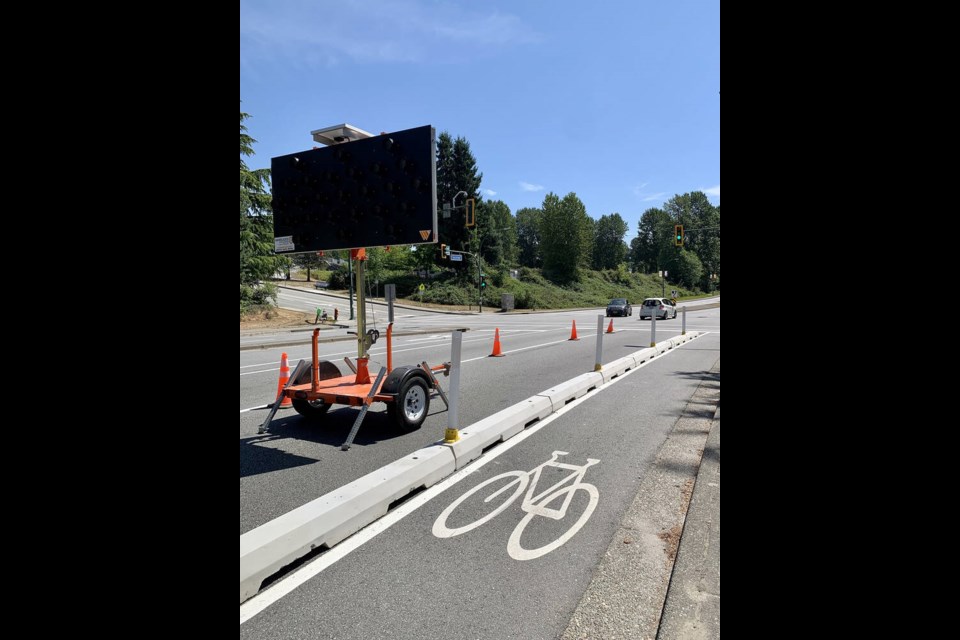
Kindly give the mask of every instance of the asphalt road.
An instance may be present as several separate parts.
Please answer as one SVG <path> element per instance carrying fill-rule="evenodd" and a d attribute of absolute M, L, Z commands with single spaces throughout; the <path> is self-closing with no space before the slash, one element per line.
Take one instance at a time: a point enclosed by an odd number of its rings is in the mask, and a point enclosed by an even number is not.
<path fill-rule="evenodd" d="M 415 638 L 422 640 L 472 638 L 556 639 L 564 632 L 653 460 L 682 413 L 713 410 L 687 404 L 720 357 L 719 309 L 688 314 L 688 329 L 711 331 L 596 390 L 491 451 L 469 467 L 415 497 L 369 527 L 321 555 L 302 572 L 279 582 L 240 608 L 252 616 L 240 625 L 240 638 Z M 244 418 L 257 412 L 241 413 L 241 532 L 278 510 L 278 514 L 319 495 L 374 457 L 388 462 L 441 436 L 446 417 L 440 402 L 420 432 L 396 436 L 383 421 L 370 420 L 361 431 L 365 443 L 347 452 L 339 452 L 337 438 L 349 428 L 351 409 L 331 412 L 331 425 L 307 427 L 296 417 L 284 417 L 271 439 L 257 442 Z M 518 318 L 500 332 L 505 351 L 520 349 L 503 358 L 486 358 L 491 342 L 489 327 L 481 325 L 467 334 L 464 347 L 464 425 L 592 368 L 596 311 Z M 604 338 L 604 362 L 649 345 L 649 321 L 621 320 L 626 327 Z M 442 336 L 401 344 L 429 361 L 445 359 L 450 340 Z M 523 476 L 527 487 L 498 514 L 470 529 L 515 492 L 510 490 L 484 503 L 494 489 Z M 573 473 L 581 473 L 570 499 L 548 488 Z M 255 449 L 275 450 L 275 459 L 243 467 Z M 568 342 L 570 316 L 577 316 L 581 342 Z M 679 319 L 657 324 L 669 336 L 679 331 Z M 516 472 L 468 496 L 475 487 L 507 472 Z M 540 466 L 553 460 L 579 469 Z M 252 383 L 246 394 L 256 397 Z"/>
<path fill-rule="evenodd" d="M 310 357 L 310 345 L 240 352 L 240 534 L 442 438 L 449 414 L 439 397 L 434 397 L 427 420 L 418 431 L 403 434 L 388 420 L 383 403 L 374 403 L 350 451 L 340 451 L 358 412 L 352 407 L 334 407 L 319 424 L 310 424 L 289 408 L 279 413 L 268 434 L 256 434 L 266 414 L 265 405 L 275 397 L 281 349 L 288 352 L 292 369 L 298 359 Z M 425 361 L 434 365 L 450 359 L 450 327 L 470 326 L 463 339 L 460 416 L 461 428 L 595 367 L 597 310 L 521 315 L 498 314 L 453 316 L 442 314 L 421 315 L 399 310 L 394 327 L 401 333 L 409 330 L 424 332 L 397 337 L 394 346 L 394 365 Z M 650 322 L 634 317 L 614 319 L 615 333 L 603 335 L 603 363 L 650 345 Z M 356 358 L 356 345 L 351 341 L 320 343 L 320 357 L 337 363 L 342 373 L 348 373 L 342 357 Z M 687 330 L 719 331 L 719 308 L 688 313 Z M 658 339 L 680 333 L 680 319 L 656 322 Z M 385 364 L 385 339 L 371 349 L 371 374 Z M 494 332 L 498 326 L 504 358 L 490 358 Z M 574 318 L 580 341 L 568 341 Z M 441 385 L 448 389 L 449 379 L 440 377 Z M 604 330 L 610 320 L 603 318 Z"/>

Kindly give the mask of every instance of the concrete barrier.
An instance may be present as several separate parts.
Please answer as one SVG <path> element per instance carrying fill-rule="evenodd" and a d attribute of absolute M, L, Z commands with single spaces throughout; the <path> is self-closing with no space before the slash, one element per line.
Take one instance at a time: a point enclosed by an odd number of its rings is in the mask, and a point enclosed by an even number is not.
<path fill-rule="evenodd" d="M 527 424 L 550 415 L 554 411 L 549 398 L 537 395 L 520 402 L 479 421 L 460 431 L 461 438 L 458 442 L 447 445 L 454 453 L 456 468 L 460 469 L 473 460 L 479 458 L 485 448 L 494 443 L 507 440 L 523 430 Z"/>
<path fill-rule="evenodd" d="M 632 355 L 628 355 L 603 365 L 600 372 L 603 376 L 604 384 L 629 370 L 635 368 L 636 362 Z"/>
<path fill-rule="evenodd" d="M 258 593 L 263 580 L 320 546 L 330 547 L 387 513 L 389 504 L 420 487 L 429 487 L 455 471 L 454 456 L 449 448 L 435 445 L 417 451 L 331 492 L 240 536 L 240 603 Z"/>
<path fill-rule="evenodd" d="M 637 366 L 654 358 L 660 353 L 656 347 L 647 347 L 649 348 L 642 349 L 631 354 L 634 358 Z"/>
<path fill-rule="evenodd" d="M 604 383 L 603 376 L 598 372 L 590 372 L 584 374 L 546 390 L 537 395 L 546 397 L 550 399 L 552 405 L 553 411 L 556 411 L 564 406 L 569 401 L 580 397 L 586 394 L 590 389 L 598 387 Z"/>

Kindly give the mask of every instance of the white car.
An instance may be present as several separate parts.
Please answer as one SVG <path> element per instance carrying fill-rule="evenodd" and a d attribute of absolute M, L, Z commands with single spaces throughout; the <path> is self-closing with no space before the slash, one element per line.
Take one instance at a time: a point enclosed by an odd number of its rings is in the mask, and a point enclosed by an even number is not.
<path fill-rule="evenodd" d="M 676 308 L 667 298 L 648 298 L 643 301 L 638 314 L 639 319 L 650 318 L 655 314 L 660 319 L 676 318 L 677 312 Z"/>

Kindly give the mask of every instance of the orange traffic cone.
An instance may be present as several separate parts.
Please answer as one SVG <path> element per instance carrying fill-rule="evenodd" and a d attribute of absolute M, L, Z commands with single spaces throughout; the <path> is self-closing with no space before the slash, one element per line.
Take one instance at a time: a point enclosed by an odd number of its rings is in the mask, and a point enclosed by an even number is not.
<path fill-rule="evenodd" d="M 489 357 L 502 357 L 506 354 L 501 353 L 501 346 L 499 336 L 499 330 L 497 327 L 495 330 L 495 337 L 494 341 L 493 350 Z"/>
<path fill-rule="evenodd" d="M 614 331 L 613 326 L 613 322 L 612 317 L 609 324 L 606 333 L 613 333 Z"/>
<path fill-rule="evenodd" d="M 286 385 L 289 379 L 290 372 L 287 357 L 288 359 L 287 353 L 283 352 L 281 356 L 280 371 L 277 392 L 278 398 Z M 283 397 L 279 408 L 292 408 L 292 400 L 288 397 Z"/>
<path fill-rule="evenodd" d="M 571 335 L 569 339 L 569 341 L 578 341 L 579 339 L 577 335 L 575 320 L 573 320 Z"/>

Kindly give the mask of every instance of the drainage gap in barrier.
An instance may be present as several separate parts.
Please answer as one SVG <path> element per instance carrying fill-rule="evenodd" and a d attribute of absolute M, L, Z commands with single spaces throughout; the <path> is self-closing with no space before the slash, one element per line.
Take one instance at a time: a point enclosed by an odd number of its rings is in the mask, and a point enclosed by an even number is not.
<path fill-rule="evenodd" d="M 577 399 L 574 397 L 572 397 L 565 400 L 564 405 L 568 404 L 572 402 Z"/>
<path fill-rule="evenodd" d="M 525 429 L 539 422 L 541 418 L 537 417 L 530 421 L 526 423 L 525 422 L 524 429 Z"/>
<path fill-rule="evenodd" d="M 502 438 L 494 442 L 493 442 L 482 449 L 481 455 L 486 453 L 503 442 Z"/>
<path fill-rule="evenodd" d="M 329 548 L 326 544 L 322 544 L 318 547 L 315 547 L 305 555 L 298 559 L 283 567 L 263 580 L 258 591 L 261 591 L 299 568 L 303 565 L 310 562 L 319 555 L 327 551 Z"/>
<path fill-rule="evenodd" d="M 414 489 L 413 489 L 407 494 L 390 503 L 387 509 L 388 512 L 394 509 L 407 501 L 414 496 L 420 493 L 426 489 L 426 485 L 422 485 Z"/>
<path fill-rule="evenodd" d="M 597 389 L 597 387 L 596 386 L 592 386 L 587 389 L 587 393 L 588 393 Z"/>

